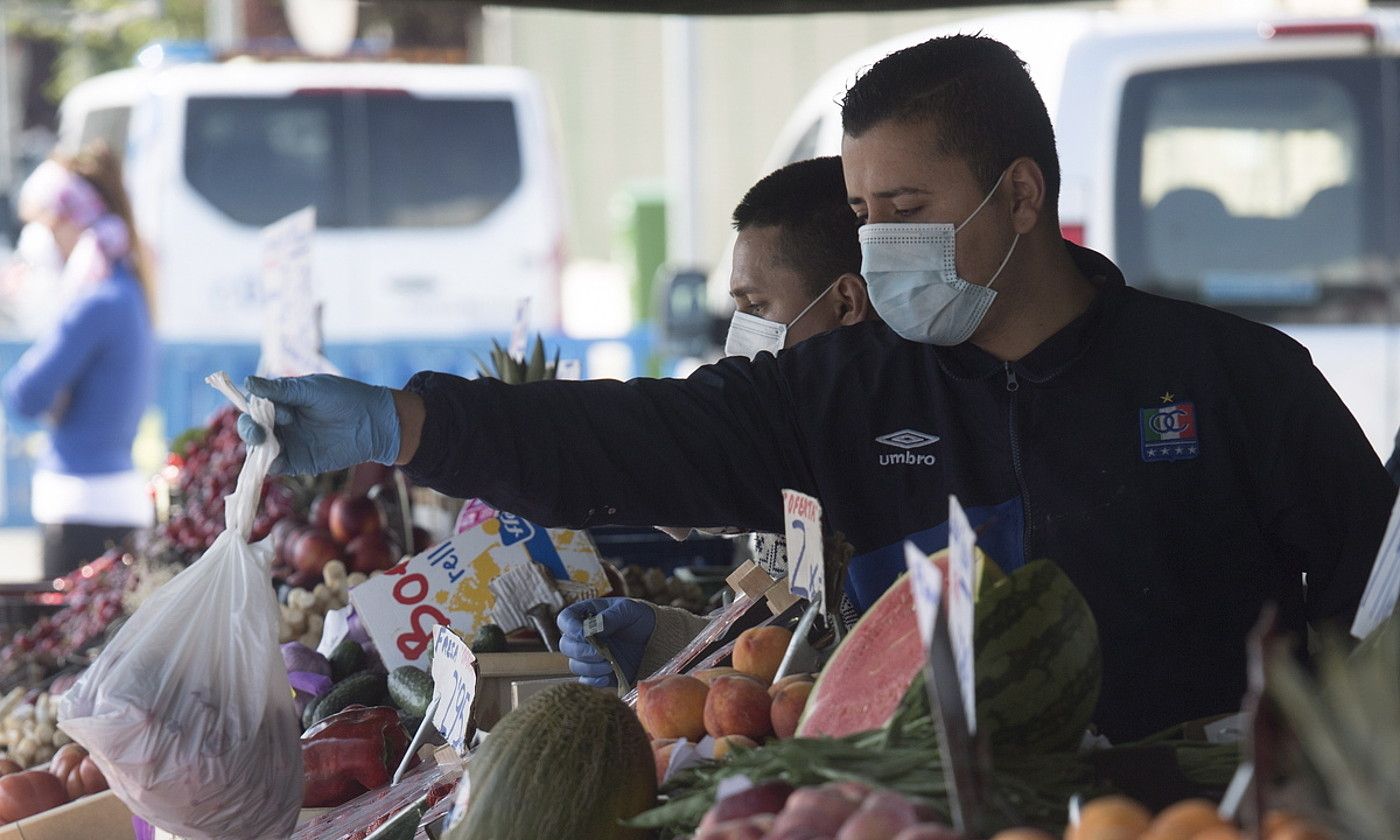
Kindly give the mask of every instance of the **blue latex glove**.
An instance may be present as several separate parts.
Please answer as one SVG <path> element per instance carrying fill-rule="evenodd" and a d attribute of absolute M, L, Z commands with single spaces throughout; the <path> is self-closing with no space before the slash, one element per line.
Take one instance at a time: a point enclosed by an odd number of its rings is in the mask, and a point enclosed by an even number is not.
<path fill-rule="evenodd" d="M 655 614 L 649 604 L 628 598 L 613 597 L 592 599 L 573 604 L 559 613 L 556 622 L 561 633 L 560 650 L 569 657 L 570 670 L 579 677 L 579 682 L 595 686 L 617 686 L 617 681 L 611 667 L 584 637 L 583 622 L 595 614 L 603 617 L 604 631 L 597 638 L 606 644 L 629 682 L 635 684 L 638 670 L 647 644 L 655 628 Z"/>
<path fill-rule="evenodd" d="M 271 379 L 248 377 L 244 385 L 249 394 L 270 399 L 275 405 L 275 433 L 282 447 L 271 468 L 274 473 L 317 474 L 341 469 L 369 461 L 393 465 L 400 449 L 400 431 L 397 413 L 390 389 L 332 375 L 318 374 L 302 377 Z M 238 418 L 238 433 L 247 444 L 254 445 L 265 441 L 265 431 L 247 414 Z"/>

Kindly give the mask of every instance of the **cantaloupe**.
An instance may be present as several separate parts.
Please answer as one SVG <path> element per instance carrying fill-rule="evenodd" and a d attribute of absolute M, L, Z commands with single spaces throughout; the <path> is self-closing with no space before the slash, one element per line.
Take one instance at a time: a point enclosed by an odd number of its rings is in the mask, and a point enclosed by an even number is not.
<path fill-rule="evenodd" d="M 592 840 L 642 840 L 651 832 L 623 827 L 622 822 L 655 805 L 657 776 L 648 738 L 633 712 L 611 692 L 576 684 L 559 685 L 540 693 L 503 718 L 468 763 L 470 794 L 465 818 L 448 834 L 448 840 L 540 840 L 544 838 L 588 838 Z"/>

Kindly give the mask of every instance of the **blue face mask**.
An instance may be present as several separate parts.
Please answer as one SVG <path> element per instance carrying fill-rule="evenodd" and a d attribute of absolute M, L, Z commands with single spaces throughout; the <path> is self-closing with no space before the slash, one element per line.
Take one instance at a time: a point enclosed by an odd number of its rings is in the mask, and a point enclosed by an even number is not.
<path fill-rule="evenodd" d="M 1003 179 L 1005 172 L 980 204 L 961 224 L 939 223 L 891 223 L 865 224 L 859 231 L 862 254 L 862 268 L 873 309 L 898 335 L 910 341 L 945 346 L 960 344 L 972 336 L 998 294 L 991 287 L 1009 261 L 1019 239 L 1017 233 L 1002 262 L 985 286 L 968 282 L 957 274 L 955 258 L 955 235 L 985 207 Z"/>

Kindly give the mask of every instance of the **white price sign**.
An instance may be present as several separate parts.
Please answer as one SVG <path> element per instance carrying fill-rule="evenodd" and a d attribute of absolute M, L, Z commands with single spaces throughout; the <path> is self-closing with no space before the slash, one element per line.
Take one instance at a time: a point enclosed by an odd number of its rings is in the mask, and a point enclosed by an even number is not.
<path fill-rule="evenodd" d="M 432 718 L 432 723 L 445 740 L 459 754 L 465 756 L 467 751 L 466 743 L 467 729 L 477 688 L 477 673 L 474 667 L 475 657 L 462 639 L 446 626 L 437 625 L 434 636 L 434 650 L 431 669 L 437 706 Z"/>
<path fill-rule="evenodd" d="M 974 630 L 975 534 L 956 496 L 949 495 L 949 557 L 948 604 L 949 635 L 956 663 L 962 697 L 970 734 L 976 732 L 975 703 Z"/>
<path fill-rule="evenodd" d="M 912 543 L 905 541 L 906 564 L 910 573 L 910 579 L 921 643 L 927 657 L 932 641 L 932 635 L 943 591 L 943 576 L 938 566 L 931 561 L 929 557 Z"/>
<path fill-rule="evenodd" d="M 826 613 L 825 588 L 824 544 L 821 525 L 821 504 L 813 497 L 791 489 L 783 489 L 783 498 L 789 592 L 816 604 L 822 612 Z"/>
<path fill-rule="evenodd" d="M 1397 498 L 1351 630 L 1352 634 L 1359 639 L 1365 639 L 1394 612 L 1400 593 L 1400 498 Z"/>
<path fill-rule="evenodd" d="M 259 371 L 262 375 L 289 376 L 338 371 L 321 355 L 320 307 L 316 300 L 312 274 L 311 252 L 316 226 L 315 207 L 306 207 L 264 228 L 260 236 L 262 256 L 260 269 L 264 307 L 264 323 Z"/>

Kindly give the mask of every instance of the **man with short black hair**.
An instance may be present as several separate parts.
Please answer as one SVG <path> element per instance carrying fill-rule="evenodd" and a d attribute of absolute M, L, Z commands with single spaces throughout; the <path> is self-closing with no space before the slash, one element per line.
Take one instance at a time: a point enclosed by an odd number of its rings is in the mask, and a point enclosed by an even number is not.
<path fill-rule="evenodd" d="M 726 347 L 727 355 L 753 356 L 763 349 L 775 351 L 839 326 L 855 324 L 873 317 L 860 269 L 861 254 L 857 234 L 859 223 L 847 207 L 840 157 L 824 157 L 792 163 L 768 175 L 751 187 L 733 213 L 733 224 L 738 233 L 734 245 L 730 292 L 737 308 Z"/>
<path fill-rule="evenodd" d="M 946 546 L 948 495 L 960 498 L 986 552 L 1007 571 L 1041 556 L 1057 561 L 1083 593 L 1097 620 L 1105 666 L 1095 722 L 1113 741 L 1133 739 L 1177 723 L 1237 709 L 1245 686 L 1244 640 L 1265 602 L 1278 603 L 1282 629 L 1298 633 L 1311 623 L 1345 623 L 1354 614 L 1397 492 L 1359 428 L 1300 345 L 1270 327 L 1131 289 L 1109 259 L 1060 239 L 1056 214 L 1058 176 L 1051 125 L 1032 81 L 1014 52 L 987 37 L 959 36 L 932 40 L 885 58 L 855 82 L 844 103 L 843 161 L 849 202 L 861 219 L 862 269 L 879 322 L 867 322 L 813 337 L 777 357 L 727 358 L 681 380 L 505 385 L 424 372 L 398 392 L 332 378 L 251 382 L 250 390 L 279 403 L 278 431 L 291 471 L 320 471 L 369 459 L 405 464 L 413 480 L 459 497 L 476 496 L 545 524 L 696 522 L 776 531 L 782 524 L 781 488 L 794 488 L 820 498 L 828 529 L 842 532 L 855 550 L 845 588 L 860 609 L 869 606 L 902 570 L 905 539 L 928 551 Z"/>

